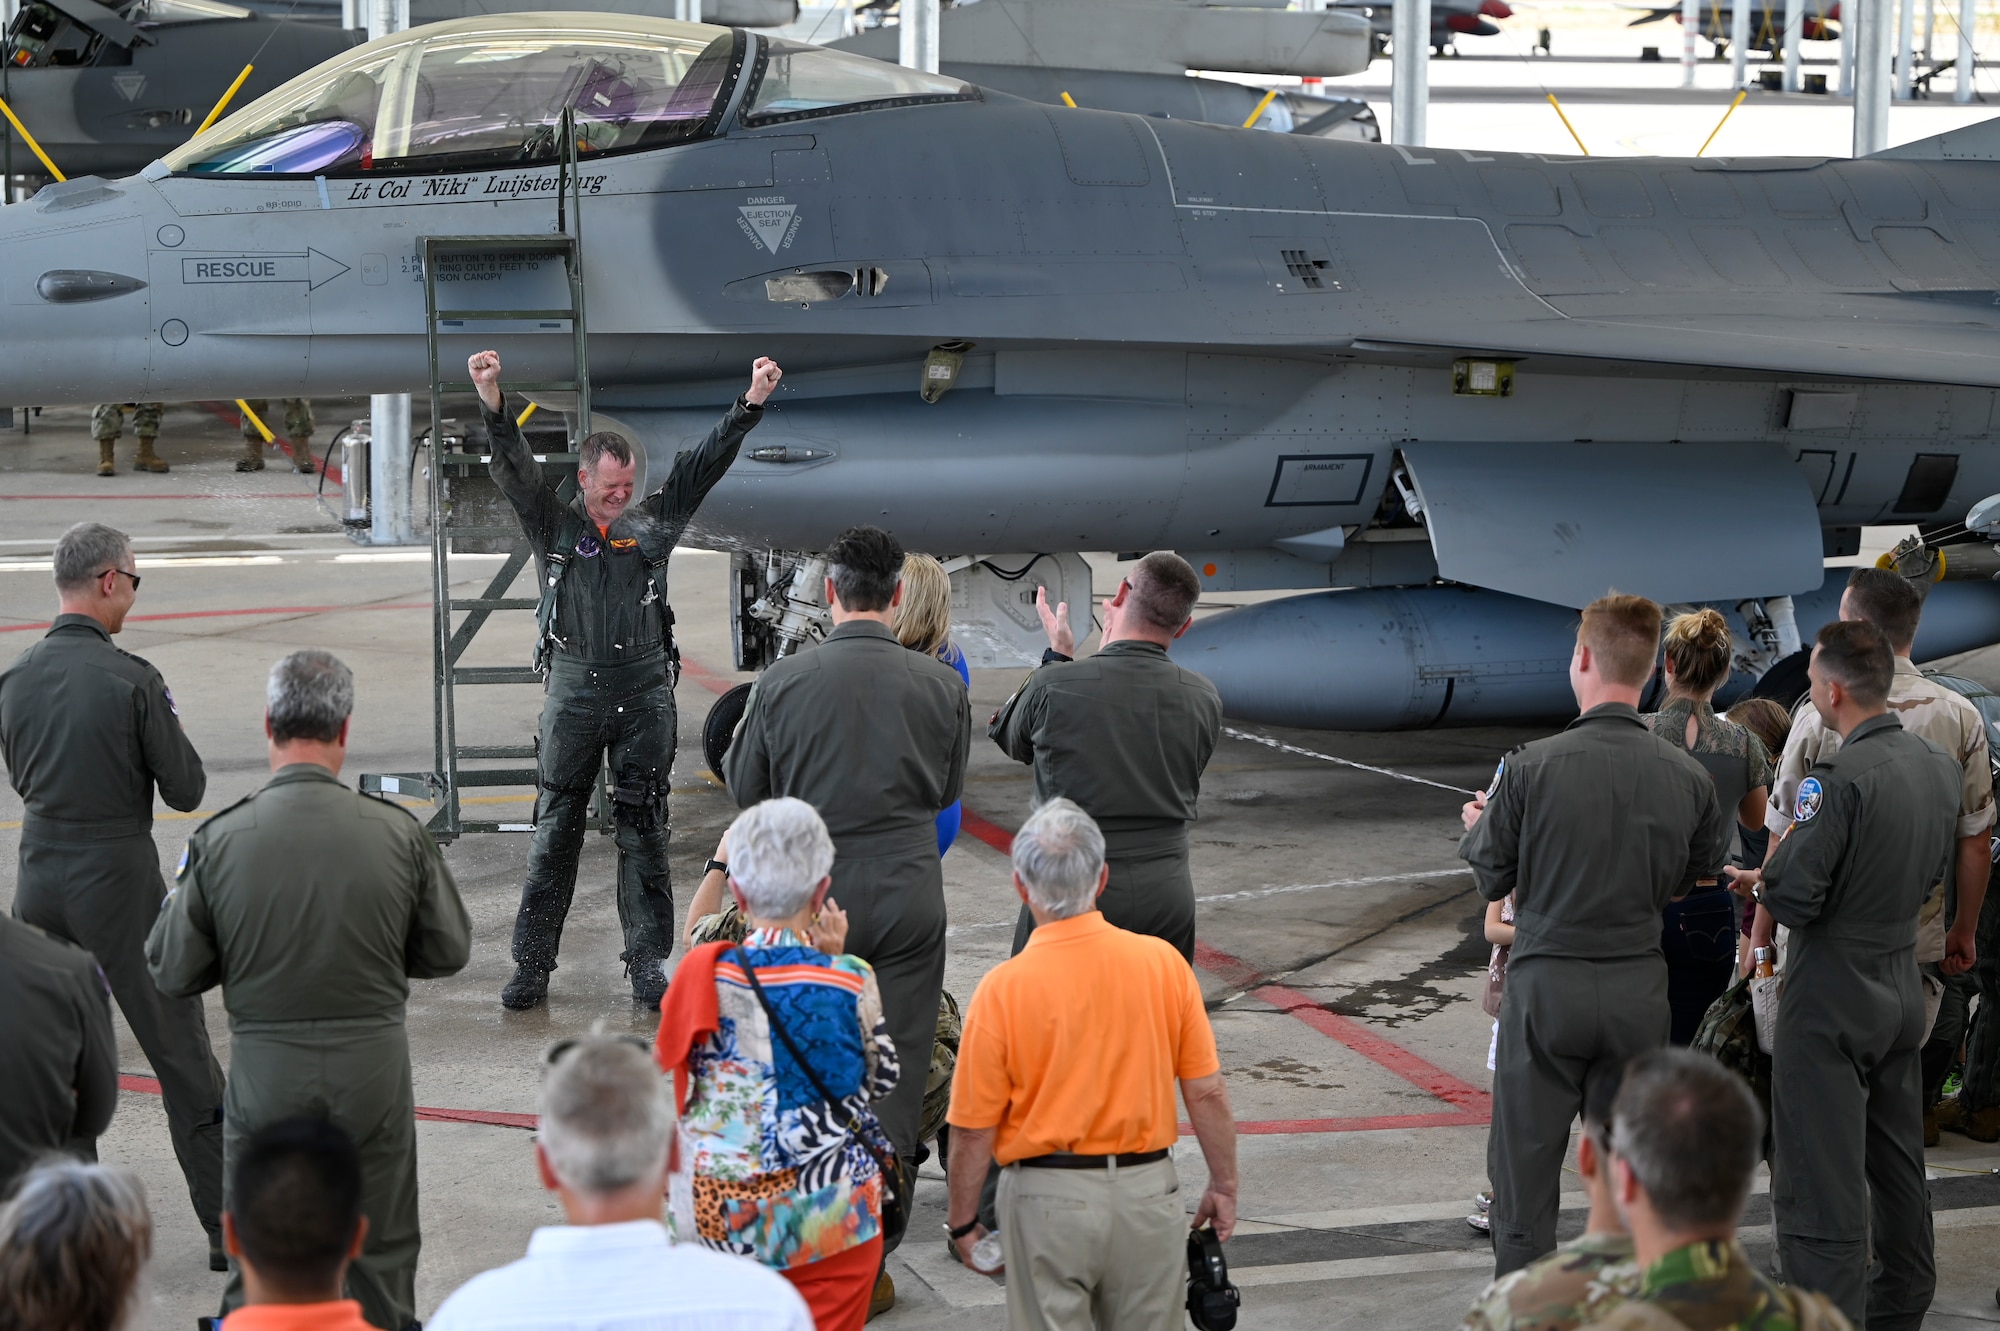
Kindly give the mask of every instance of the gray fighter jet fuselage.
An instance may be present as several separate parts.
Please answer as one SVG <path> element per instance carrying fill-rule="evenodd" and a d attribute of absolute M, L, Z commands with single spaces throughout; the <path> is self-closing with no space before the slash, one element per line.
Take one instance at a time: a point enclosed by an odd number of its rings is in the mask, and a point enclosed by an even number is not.
<path fill-rule="evenodd" d="M 1614 585 L 1668 600 L 1770 599 L 1819 587 L 1822 556 L 1869 522 L 1947 523 L 2000 485 L 1991 425 L 2000 409 L 2000 172 L 1988 126 L 1866 160 L 1593 160 L 1376 146 L 1037 105 L 846 55 L 667 23 L 622 18 L 574 36 L 576 48 L 653 33 L 725 60 L 700 126 L 669 146 L 629 150 L 607 129 L 580 167 L 596 421 L 643 440 L 655 472 L 710 425 L 756 354 L 787 368 L 777 405 L 688 538 L 716 548 L 813 550 L 855 520 L 892 526 L 911 547 L 953 552 L 1181 549 L 1213 588 L 1420 586 L 1437 578 L 1571 607 Z M 557 165 L 465 156 L 480 85 L 440 81 L 449 141 L 347 102 L 340 121 L 284 89 L 136 179 L 72 182 L 0 213 L 8 317 L 0 331 L 0 403 L 414 391 L 427 384 L 419 236 L 548 233 L 556 224 Z M 514 378 L 561 378 L 569 337 L 495 318 L 446 337 L 446 361 L 495 344 Z M 549 305 L 555 265 L 522 259 L 437 274 L 466 309 Z M 354 52 L 350 63 L 499 35 L 535 16 L 439 25 Z"/>

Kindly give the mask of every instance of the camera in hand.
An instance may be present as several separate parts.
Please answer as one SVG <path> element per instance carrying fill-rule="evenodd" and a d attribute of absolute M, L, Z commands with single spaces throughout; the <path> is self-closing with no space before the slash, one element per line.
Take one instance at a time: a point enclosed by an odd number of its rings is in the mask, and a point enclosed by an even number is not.
<path fill-rule="evenodd" d="M 1234 1331 L 1241 1299 L 1240 1291 L 1230 1282 L 1221 1243 L 1211 1225 L 1190 1231 L 1187 1243 L 1189 1278 L 1186 1309 L 1195 1326 L 1202 1331 Z"/>

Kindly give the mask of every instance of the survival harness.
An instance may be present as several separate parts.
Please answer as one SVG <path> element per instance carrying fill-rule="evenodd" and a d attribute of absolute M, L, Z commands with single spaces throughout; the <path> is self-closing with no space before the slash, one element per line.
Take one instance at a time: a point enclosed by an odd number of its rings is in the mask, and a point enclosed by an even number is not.
<path fill-rule="evenodd" d="M 566 645 L 555 632 L 560 589 L 575 555 L 576 546 L 585 529 L 585 518 L 569 507 L 552 548 L 546 552 L 547 571 L 537 610 L 537 635 L 532 667 L 546 677 L 555 652 Z M 648 574 L 648 590 L 641 604 L 649 601 L 658 608 L 667 662 L 669 688 L 677 686 L 682 662 L 674 634 L 675 616 L 668 601 L 666 569 L 671 555 L 671 543 L 658 554 L 649 553 L 642 540 L 641 551 Z"/>

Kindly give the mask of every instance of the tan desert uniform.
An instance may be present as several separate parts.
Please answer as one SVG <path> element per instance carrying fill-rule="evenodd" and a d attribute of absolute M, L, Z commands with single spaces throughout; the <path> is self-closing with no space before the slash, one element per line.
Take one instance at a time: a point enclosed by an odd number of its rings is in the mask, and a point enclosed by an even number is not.
<path fill-rule="evenodd" d="M 147 961 L 161 991 L 190 996 L 221 984 L 232 1033 L 232 1059 L 226 1093 L 225 1180 L 248 1137 L 260 1127 L 299 1114 L 323 1114 L 354 1136 L 362 1156 L 366 1246 L 347 1276 L 347 1290 L 371 1323 L 388 1331 L 403 1331 L 415 1318 L 414 1280 L 420 1245 L 414 1103 L 404 1017 L 411 979 L 455 974 L 469 959 L 471 926 L 452 876 L 427 831 L 404 809 L 348 788 L 324 767 L 302 763 L 281 768 L 260 791 L 208 820 L 188 842 L 175 885 L 146 944 Z M 224 1309 L 241 1304 L 241 1272 L 232 1276 Z"/>
<path fill-rule="evenodd" d="M 1961 695 L 1925 677 L 1909 659 L 1898 656 L 1887 707 L 1906 729 L 1942 749 L 1961 769 L 1960 801 L 1956 835 L 1962 839 L 1985 831 L 1994 825 L 1996 810 L 1985 726 L 1979 711 Z M 1791 826 L 1800 783 L 1809 771 L 1840 749 L 1840 737 L 1827 727 L 1809 703 L 1796 718 L 1772 784 L 1765 826 L 1780 836 Z M 1916 957 L 1920 965 L 1939 961 L 1945 956 L 1944 880 L 1934 886 L 1919 912 Z M 1935 994 L 1927 999 L 1929 1019 L 1936 1018 Z"/>

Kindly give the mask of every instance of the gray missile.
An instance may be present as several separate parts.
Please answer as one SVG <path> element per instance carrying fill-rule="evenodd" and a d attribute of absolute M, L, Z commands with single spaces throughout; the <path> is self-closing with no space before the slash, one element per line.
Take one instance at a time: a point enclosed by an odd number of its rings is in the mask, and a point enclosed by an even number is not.
<path fill-rule="evenodd" d="M 1567 674 L 1578 615 L 1573 609 L 1479 589 L 1440 587 L 1324 591 L 1236 608 L 1199 620 L 1171 649 L 1174 659 L 1210 678 L 1222 696 L 1226 715 L 1239 720 L 1314 729 L 1370 731 L 1559 720 L 1576 712 Z M 2000 583 L 1946 581 L 1930 588 L 1914 659 L 1932 660 L 2000 642 Z M 1807 642 L 1822 624 L 1836 617 L 1847 570 L 1833 569 L 1819 590 L 1793 598 L 1799 631 Z M 1724 686 L 1723 701 L 1747 688 L 1752 679 L 1741 672 Z M 1733 606 L 1717 605 L 1740 640 L 1746 628 Z"/>

